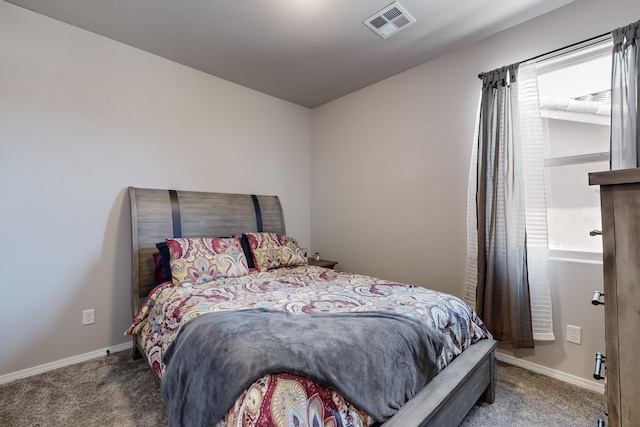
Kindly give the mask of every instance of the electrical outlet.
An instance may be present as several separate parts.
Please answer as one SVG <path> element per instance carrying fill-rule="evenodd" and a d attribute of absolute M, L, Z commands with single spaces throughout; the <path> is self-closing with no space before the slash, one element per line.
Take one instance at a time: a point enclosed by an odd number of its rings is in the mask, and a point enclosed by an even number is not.
<path fill-rule="evenodd" d="M 95 320 L 95 310 L 93 309 L 88 309 L 83 311 L 82 316 L 82 326 L 87 325 L 94 324 Z"/>
<path fill-rule="evenodd" d="M 577 344 L 581 344 L 581 327 L 567 324 L 567 336 L 566 340 L 573 343 Z"/>

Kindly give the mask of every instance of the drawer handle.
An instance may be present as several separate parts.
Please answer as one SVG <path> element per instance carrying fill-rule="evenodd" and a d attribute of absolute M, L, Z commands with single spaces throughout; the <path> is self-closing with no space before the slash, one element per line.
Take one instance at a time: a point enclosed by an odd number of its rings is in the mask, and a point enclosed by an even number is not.
<path fill-rule="evenodd" d="M 593 236 L 602 235 L 602 231 L 600 230 L 594 230 L 590 231 L 589 235 L 593 237 Z"/>
<path fill-rule="evenodd" d="M 603 362 L 604 364 L 606 360 L 606 356 L 598 352 L 596 355 L 596 360 L 594 372 L 593 377 L 597 380 L 601 380 L 605 379 L 605 377 L 601 375 Z"/>
<path fill-rule="evenodd" d="M 591 302 L 592 302 L 593 305 L 603 305 L 605 304 L 604 301 L 601 301 L 601 297 L 605 295 L 604 294 L 602 291 L 595 291 Z"/>

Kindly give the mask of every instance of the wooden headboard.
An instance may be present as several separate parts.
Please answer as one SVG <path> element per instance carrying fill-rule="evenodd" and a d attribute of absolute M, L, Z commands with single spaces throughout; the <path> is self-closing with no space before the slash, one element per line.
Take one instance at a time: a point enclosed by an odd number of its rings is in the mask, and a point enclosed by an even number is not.
<path fill-rule="evenodd" d="M 129 187 L 132 225 L 132 307 L 134 316 L 140 305 L 140 298 L 144 298 L 149 292 L 149 285 L 153 283 L 155 266 L 152 254 L 157 251 L 156 244 L 172 237 L 227 237 L 245 232 L 265 231 L 286 234 L 282 209 L 278 196 L 197 192 L 173 190 L 148 189 Z"/>

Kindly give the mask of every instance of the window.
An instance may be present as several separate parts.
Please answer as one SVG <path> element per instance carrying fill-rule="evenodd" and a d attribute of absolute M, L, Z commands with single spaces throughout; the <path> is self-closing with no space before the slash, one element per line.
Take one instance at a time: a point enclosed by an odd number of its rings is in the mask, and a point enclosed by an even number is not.
<path fill-rule="evenodd" d="M 552 255 L 586 256 L 602 252 L 602 241 L 600 237 L 591 237 L 589 231 L 601 228 L 599 188 L 588 186 L 588 173 L 609 170 L 611 62 L 611 42 L 602 43 L 538 63 L 538 79 L 541 113 L 546 140 L 545 153 L 545 163 L 549 249 Z"/>

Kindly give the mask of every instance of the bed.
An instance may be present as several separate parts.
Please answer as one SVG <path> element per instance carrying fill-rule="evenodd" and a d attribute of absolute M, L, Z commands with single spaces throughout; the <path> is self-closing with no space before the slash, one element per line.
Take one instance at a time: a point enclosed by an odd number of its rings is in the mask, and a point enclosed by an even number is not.
<path fill-rule="evenodd" d="M 132 225 L 132 309 L 134 320 L 127 333 L 133 336 L 133 358 L 144 357 L 160 379 L 166 374 L 162 358 L 182 327 L 201 315 L 248 309 L 263 309 L 311 314 L 332 311 L 346 313 L 387 311 L 409 316 L 422 316 L 422 312 L 435 313 L 430 319 L 434 327 L 442 330 L 447 345 L 439 355 L 437 375 L 382 424 L 334 391 L 306 378 L 284 372 L 267 375 L 257 380 L 241 394 L 217 426 L 262 425 L 312 424 L 319 421 L 324 426 L 354 425 L 413 426 L 457 426 L 475 403 L 480 402 L 493 403 L 494 396 L 496 343 L 473 312 L 457 298 L 426 289 L 300 263 L 263 271 L 253 270 L 237 277 L 223 277 L 211 282 L 187 286 L 177 286 L 171 282 L 156 284 L 157 265 L 154 261 L 155 245 L 168 239 L 206 238 L 269 234 L 286 236 L 283 211 L 278 196 L 196 192 L 139 188 L 129 187 Z M 461 309 L 466 317 L 461 317 L 453 311 Z M 447 312 L 457 320 L 446 319 Z"/>

